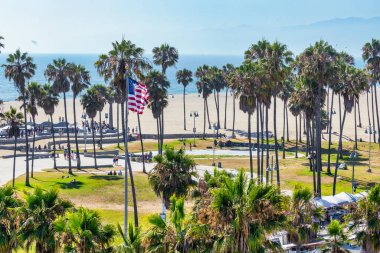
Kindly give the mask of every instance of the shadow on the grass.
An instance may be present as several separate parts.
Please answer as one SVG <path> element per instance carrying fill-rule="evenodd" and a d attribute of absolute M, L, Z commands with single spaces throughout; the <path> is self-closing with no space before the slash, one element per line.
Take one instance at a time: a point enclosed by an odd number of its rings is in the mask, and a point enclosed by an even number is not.
<path fill-rule="evenodd" d="M 93 179 L 100 179 L 104 180 L 115 181 L 124 179 L 124 177 L 123 176 L 107 175 L 93 175 L 88 178 Z"/>
<path fill-rule="evenodd" d="M 84 184 L 82 182 L 78 181 L 74 182 L 76 183 L 69 183 L 71 182 L 66 183 L 60 182 L 56 183 L 59 185 L 61 189 L 77 189 L 81 188 Z"/>

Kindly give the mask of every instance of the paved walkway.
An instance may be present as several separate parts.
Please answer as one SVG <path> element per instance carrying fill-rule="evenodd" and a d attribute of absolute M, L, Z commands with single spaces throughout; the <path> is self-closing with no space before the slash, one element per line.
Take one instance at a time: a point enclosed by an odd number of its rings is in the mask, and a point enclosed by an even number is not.
<path fill-rule="evenodd" d="M 5 159 L 0 159 L 0 186 L 1 186 L 12 180 L 13 170 L 13 158 L 7 158 Z M 39 172 L 45 169 L 53 168 L 54 163 L 52 158 L 44 158 L 40 159 L 34 159 L 34 172 Z M 15 172 L 16 178 L 24 174 L 26 165 L 25 161 L 25 157 L 16 157 L 16 170 Z M 199 176 L 203 177 L 205 171 L 213 172 L 214 168 L 213 166 L 197 165 L 197 169 Z M 112 158 L 98 158 L 97 161 L 98 166 L 112 166 Z M 81 157 L 81 165 L 86 166 L 94 166 L 94 159 L 91 157 Z M 142 171 L 143 169 L 142 163 L 136 162 L 131 162 L 131 164 L 133 171 Z M 61 155 L 57 160 L 57 166 L 68 166 L 68 160 L 65 160 Z M 155 163 L 146 163 L 146 170 L 149 172 L 153 167 Z M 124 165 L 124 160 L 119 158 L 119 165 L 122 166 Z M 73 168 L 76 168 L 76 161 L 73 159 L 72 164 Z M 234 173 L 238 172 L 235 170 L 226 169 Z M 29 161 L 29 166 L 31 169 L 31 161 Z"/>

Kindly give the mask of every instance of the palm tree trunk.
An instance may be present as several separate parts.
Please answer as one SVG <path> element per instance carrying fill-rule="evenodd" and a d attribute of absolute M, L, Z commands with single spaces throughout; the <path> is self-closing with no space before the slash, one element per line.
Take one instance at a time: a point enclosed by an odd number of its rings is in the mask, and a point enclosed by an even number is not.
<path fill-rule="evenodd" d="M 124 108 L 125 110 L 124 102 L 122 102 L 121 105 L 121 118 L 122 132 L 124 137 L 126 133 L 125 118 L 125 113 L 123 112 L 125 112 Z"/>
<path fill-rule="evenodd" d="M 76 111 L 76 102 L 75 104 L 76 99 L 74 95 L 73 102 L 73 112 L 74 120 L 75 136 L 76 153 L 77 159 L 77 169 L 80 169 L 81 165 L 80 155 L 78 142 L 77 129 Z"/>
<path fill-rule="evenodd" d="M 117 105 L 117 146 L 119 150 L 120 148 L 120 138 L 119 134 L 120 136 L 119 130 L 120 126 L 119 121 L 119 113 L 120 115 L 119 108 L 120 106 L 118 102 Z"/>
<path fill-rule="evenodd" d="M 25 120 L 24 124 L 25 128 L 25 133 L 26 151 L 26 173 L 25 184 L 26 186 L 30 186 L 29 179 L 29 145 L 28 138 L 27 121 L 27 115 L 26 106 L 23 106 L 24 110 L 24 114 Z M 23 100 L 23 104 L 26 105 L 26 102 L 25 93 L 22 94 Z"/>
<path fill-rule="evenodd" d="M 342 125 L 340 127 L 339 141 L 338 148 L 337 156 L 336 160 L 334 176 L 333 189 L 333 195 L 335 195 L 336 191 L 336 183 L 338 168 L 339 159 L 341 155 L 342 145 L 342 137 L 344 124 L 346 116 L 346 109 L 344 109 L 343 119 L 342 121 Z"/>
<path fill-rule="evenodd" d="M 160 154 L 162 154 L 163 150 L 164 134 L 164 108 L 162 111 L 161 125 L 162 123 L 161 132 L 161 143 L 160 150 Z"/>
<path fill-rule="evenodd" d="M 316 159 L 317 179 L 317 192 L 318 196 L 321 196 L 321 136 L 322 132 L 321 127 L 321 89 L 322 89 L 321 85 L 318 85 L 318 90 L 316 110 L 317 114 L 316 129 L 316 137 L 315 135 L 316 141 L 316 151 L 317 156 Z"/>
<path fill-rule="evenodd" d="M 334 94 L 332 91 L 331 104 L 329 117 L 329 121 L 328 132 L 329 133 L 328 140 L 328 157 L 327 168 L 327 172 L 330 176 L 331 172 L 331 166 L 330 162 L 331 156 L 331 140 L 332 122 L 333 106 L 334 98 Z"/>
<path fill-rule="evenodd" d="M 378 105 L 377 93 L 377 89 L 376 85 L 377 84 L 373 85 L 375 99 L 376 109 L 377 125 L 378 132 L 377 130 L 378 136 L 380 136 L 380 122 L 379 118 Z M 378 140 L 379 146 L 380 148 L 380 143 Z"/>
<path fill-rule="evenodd" d="M 203 125 L 203 139 L 205 139 L 206 122 L 206 99 L 202 99 L 204 100 L 203 103 L 204 101 L 203 105 L 204 104 L 203 106 L 204 110 Z"/>
<path fill-rule="evenodd" d="M 183 102 L 184 116 L 184 130 L 186 130 L 186 115 L 185 100 L 185 87 L 184 85 L 183 92 Z"/>
<path fill-rule="evenodd" d="M 157 119 L 156 117 L 157 132 L 157 147 L 159 153 L 160 147 L 160 130 L 161 126 L 160 121 L 160 117 L 158 117 Z"/>
<path fill-rule="evenodd" d="M 17 144 L 17 134 L 19 133 L 16 133 L 14 137 L 15 137 L 14 147 L 13 168 L 12 186 L 14 189 L 15 185 L 15 174 L 16 160 Z"/>
<path fill-rule="evenodd" d="M 288 112 L 287 101 L 285 105 L 286 113 L 286 126 L 287 132 L 286 130 L 287 138 L 287 142 L 288 142 L 290 141 L 289 136 L 289 117 Z"/>
<path fill-rule="evenodd" d="M 361 116 L 360 107 L 359 98 L 356 103 L 357 103 L 358 108 L 358 112 L 359 122 L 358 127 L 361 128 L 362 126 Z"/>
<path fill-rule="evenodd" d="M 210 130 L 211 128 L 210 118 L 208 104 L 208 100 L 209 99 L 205 98 L 206 104 L 206 108 L 207 112 L 208 124 Z"/>
<path fill-rule="evenodd" d="M 307 146 L 306 150 L 305 155 L 307 157 L 310 153 L 311 140 L 310 137 L 309 120 L 306 119 L 306 117 L 304 117 L 304 121 L 305 125 L 303 126 L 306 126 L 306 148 Z"/>
<path fill-rule="evenodd" d="M 259 125 L 260 127 L 259 120 L 260 103 L 261 102 L 257 101 L 256 118 L 256 142 L 257 166 L 257 174 L 258 182 L 261 183 L 260 166 L 260 137 L 259 139 L 260 130 Z"/>
<path fill-rule="evenodd" d="M 103 149 L 102 142 L 103 137 L 102 128 L 102 119 L 101 115 L 102 111 L 99 111 L 99 123 L 100 139 L 100 144 L 99 142 L 100 146 L 99 144 L 101 150 Z"/>
<path fill-rule="evenodd" d="M 261 156 L 261 169 L 260 167 L 261 172 L 261 174 L 260 172 L 261 177 L 260 181 L 263 182 L 263 178 L 264 172 L 263 174 L 264 166 L 264 111 L 264 103 L 262 103 L 262 105 L 260 109 L 260 113 L 261 129 L 261 143 L 263 146 L 262 145 Z"/>
<path fill-rule="evenodd" d="M 93 149 L 94 163 L 95 169 L 98 169 L 97 164 L 96 152 L 95 137 L 95 131 L 94 118 L 91 118 L 91 129 L 92 133 L 93 145 Z"/>
<path fill-rule="evenodd" d="M 232 133 L 232 137 L 235 138 L 235 103 L 236 97 L 234 93 L 233 95 L 233 124 Z"/>
<path fill-rule="evenodd" d="M 276 109 L 276 101 L 277 99 L 275 94 L 274 97 L 274 134 L 275 150 L 276 168 L 276 175 L 277 181 L 277 185 L 280 189 L 280 169 L 278 155 L 278 148 L 277 133 L 277 129 L 276 122 L 277 124 Z"/>
<path fill-rule="evenodd" d="M 34 176 L 34 161 L 35 145 L 35 128 L 36 130 L 35 116 L 32 115 L 33 127 L 33 132 L 32 149 L 32 157 L 31 174 L 32 179 Z"/>
<path fill-rule="evenodd" d="M 224 129 L 226 129 L 227 114 L 227 108 L 228 94 L 228 87 L 226 88 L 225 103 L 225 112 L 224 125 Z"/>
<path fill-rule="evenodd" d="M 52 114 L 50 116 L 52 126 L 51 129 L 53 140 L 53 153 L 54 165 L 54 169 L 57 169 L 56 162 L 56 148 L 55 139 L 54 126 Z"/>
<path fill-rule="evenodd" d="M 295 116 L 296 133 L 296 139 L 295 137 L 296 141 L 296 147 L 295 154 L 295 158 L 298 158 L 298 137 L 297 139 L 298 133 L 298 125 L 297 116 Z"/>
<path fill-rule="evenodd" d="M 146 173 L 145 162 L 144 147 L 143 142 L 141 129 L 140 116 L 138 115 L 141 115 L 137 113 L 138 125 L 140 137 L 141 150 L 142 154 L 143 169 L 143 173 Z"/>
<path fill-rule="evenodd" d="M 299 117 L 299 142 L 302 143 L 302 114 L 300 114 Z"/>
<path fill-rule="evenodd" d="M 312 170 L 313 174 L 313 184 L 314 194 L 315 196 L 319 196 L 318 194 L 318 190 L 316 177 L 315 158 L 316 151 L 315 140 L 315 122 L 313 119 L 311 123 L 312 124 L 312 128 L 310 133 L 310 126 L 308 126 L 309 128 L 310 137 L 311 145 L 310 151 L 311 149 L 310 155 L 311 153 L 312 157 L 310 160 L 312 162 L 311 165 Z"/>
<path fill-rule="evenodd" d="M 64 96 L 64 105 L 65 121 L 66 125 L 67 141 L 67 146 L 69 155 L 71 155 L 71 150 L 70 143 L 69 131 L 68 122 L 67 114 L 66 97 L 66 92 L 63 92 Z M 69 162 L 69 171 L 68 169 L 69 174 L 73 174 L 72 173 L 71 156 L 70 156 L 68 160 Z"/>
<path fill-rule="evenodd" d="M 368 123 L 369 125 L 367 126 L 371 126 L 371 119 L 370 115 L 369 102 L 369 92 L 367 89 L 367 109 Z"/>
<path fill-rule="evenodd" d="M 113 103 L 109 103 L 109 126 L 112 130 L 113 126 Z"/>
<path fill-rule="evenodd" d="M 286 111 L 285 106 L 286 108 L 286 102 L 284 98 L 283 109 L 283 133 L 282 140 L 284 144 L 285 144 L 285 136 L 286 120 Z M 285 145 L 284 146 L 283 144 L 282 151 L 282 158 L 285 159 Z"/>
<path fill-rule="evenodd" d="M 219 96 L 219 92 L 217 92 L 217 110 L 218 124 L 218 130 L 219 132 L 220 124 L 220 103 Z"/>
<path fill-rule="evenodd" d="M 265 119 L 266 137 L 266 169 L 265 167 L 266 173 L 266 184 L 268 184 L 269 176 L 269 170 L 268 172 L 269 164 L 269 138 L 268 123 L 269 119 L 268 121 L 269 115 L 268 116 L 269 106 L 266 106 Z"/>
<path fill-rule="evenodd" d="M 371 85 L 371 96 L 372 112 L 372 117 L 373 129 L 377 128 L 376 127 L 375 119 L 374 114 L 375 110 L 374 109 L 374 98 L 373 85 Z M 375 131 L 371 131 L 373 132 L 373 140 L 375 144 L 376 142 L 376 133 Z"/>
<path fill-rule="evenodd" d="M 355 98 L 354 107 L 354 116 L 355 132 L 355 149 L 356 151 L 358 147 L 357 144 L 357 117 L 356 104 L 356 100 Z"/>
<path fill-rule="evenodd" d="M 252 181 L 253 179 L 253 165 L 252 154 L 252 150 L 251 133 L 251 113 L 248 113 L 248 131 L 249 147 L 250 164 L 250 177 Z"/>

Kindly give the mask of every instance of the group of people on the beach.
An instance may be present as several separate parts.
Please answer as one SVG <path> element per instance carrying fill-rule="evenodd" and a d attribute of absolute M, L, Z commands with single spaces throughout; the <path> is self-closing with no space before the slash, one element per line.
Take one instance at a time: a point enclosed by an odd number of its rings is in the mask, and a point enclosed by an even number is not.
<path fill-rule="evenodd" d="M 75 153 L 72 149 L 70 154 L 67 149 L 64 149 L 64 159 L 67 160 L 71 159 L 72 160 L 76 160 L 77 158 L 77 156 L 76 151 Z"/>
<path fill-rule="evenodd" d="M 113 172 L 112 170 L 108 172 L 107 175 L 112 175 L 117 176 L 115 175 L 122 176 L 123 174 L 121 170 L 119 170 L 118 174 L 115 169 Z"/>

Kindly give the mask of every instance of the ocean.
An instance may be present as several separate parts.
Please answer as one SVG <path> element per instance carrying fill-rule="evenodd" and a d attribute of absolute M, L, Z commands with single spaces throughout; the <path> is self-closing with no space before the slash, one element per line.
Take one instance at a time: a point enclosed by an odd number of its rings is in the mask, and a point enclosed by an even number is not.
<path fill-rule="evenodd" d="M 183 92 L 183 86 L 178 84 L 176 80 L 175 74 L 177 70 L 185 68 L 189 69 L 195 72 L 196 68 L 204 64 L 220 67 L 228 63 L 230 63 L 236 66 L 240 65 L 243 60 L 243 56 L 199 55 L 180 55 L 179 60 L 175 67 L 172 67 L 167 70 L 167 75 L 170 82 L 169 94 L 178 94 Z M 71 62 L 85 66 L 88 71 L 90 71 L 91 77 L 91 84 L 105 84 L 103 78 L 99 76 L 94 66 L 94 62 L 98 59 L 98 54 L 31 54 L 32 57 L 37 66 L 36 74 L 31 80 L 43 84 L 47 82 L 44 72 L 48 64 L 52 62 L 53 59 L 64 58 L 69 62 Z M 0 67 L 0 98 L 4 101 L 9 101 L 17 99 L 18 95 L 13 83 L 4 77 L 4 69 Z M 194 80 L 186 89 L 187 93 L 196 93 L 197 91 L 195 84 L 196 79 L 194 76 Z M 0 66 L 6 62 L 7 54 L 0 54 Z M 152 61 L 151 56 L 147 56 L 148 60 Z M 66 97 L 71 97 L 70 91 Z M 157 65 L 155 68 L 160 69 Z"/>

